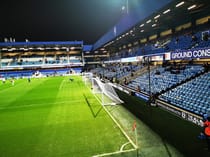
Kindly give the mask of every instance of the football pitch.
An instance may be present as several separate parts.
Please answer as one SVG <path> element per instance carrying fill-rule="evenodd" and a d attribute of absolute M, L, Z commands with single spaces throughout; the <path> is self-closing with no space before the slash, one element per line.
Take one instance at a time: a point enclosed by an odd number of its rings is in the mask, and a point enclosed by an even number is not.
<path fill-rule="evenodd" d="M 5 157 L 12 157 L 16 156 L 21 157 L 47 157 L 58 156 L 87 157 L 99 154 L 114 152 L 119 151 L 122 145 L 129 142 L 122 132 L 106 112 L 88 88 L 84 84 L 80 76 L 72 76 L 73 81 L 69 81 L 69 77 L 51 77 L 38 79 L 34 78 L 29 83 L 27 79 L 15 80 L 15 84 L 13 86 L 7 79 L 6 83 L 0 83 L 0 156 Z M 132 149 L 131 145 L 126 149 Z"/>

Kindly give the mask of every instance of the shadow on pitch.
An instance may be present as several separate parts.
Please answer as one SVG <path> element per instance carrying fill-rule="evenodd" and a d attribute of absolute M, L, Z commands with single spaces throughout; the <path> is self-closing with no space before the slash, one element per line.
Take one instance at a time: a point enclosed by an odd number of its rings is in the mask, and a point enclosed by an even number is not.
<path fill-rule="evenodd" d="M 94 118 L 96 118 L 102 109 L 104 107 L 101 106 L 98 110 L 98 107 L 96 111 L 95 112 L 93 106 L 91 106 L 91 105 L 87 98 L 85 94 L 83 94 L 83 95 L 88 106 L 89 107 L 92 114 Z"/>

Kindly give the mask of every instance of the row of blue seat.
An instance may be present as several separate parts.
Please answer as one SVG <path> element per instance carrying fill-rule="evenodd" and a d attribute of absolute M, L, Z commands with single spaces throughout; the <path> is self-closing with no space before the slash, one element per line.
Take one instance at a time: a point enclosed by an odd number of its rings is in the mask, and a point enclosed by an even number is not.
<path fill-rule="evenodd" d="M 179 74 L 173 74 L 168 71 L 165 71 L 165 68 L 159 67 L 151 71 L 150 76 L 151 80 L 150 84 L 151 88 L 151 92 L 155 94 L 156 93 L 158 93 L 166 89 L 171 87 L 171 86 L 175 85 L 180 82 L 189 78 L 199 72 L 203 71 L 203 67 L 201 66 L 187 66 L 185 70 L 184 70 Z M 134 80 L 130 82 L 128 86 L 131 88 L 133 88 L 134 86 L 135 90 L 138 85 L 142 91 L 149 93 L 150 89 L 149 88 L 149 74 L 147 73 L 138 77 Z M 161 74 L 156 74 L 157 71 L 161 72 L 159 73 Z"/>
<path fill-rule="evenodd" d="M 174 89 L 167 92 L 159 96 L 159 98 L 164 100 L 174 105 L 188 110 L 195 113 L 203 116 L 205 114 L 209 111 L 210 111 L 210 72 L 207 73 L 201 76 L 183 84 L 184 85 L 179 86 Z"/>

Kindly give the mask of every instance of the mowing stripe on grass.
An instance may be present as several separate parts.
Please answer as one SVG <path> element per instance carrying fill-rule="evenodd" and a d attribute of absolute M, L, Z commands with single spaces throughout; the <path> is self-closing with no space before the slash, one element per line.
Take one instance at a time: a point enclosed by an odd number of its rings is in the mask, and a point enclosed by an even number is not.
<path fill-rule="evenodd" d="M 59 91 L 60 90 L 64 87 L 63 86 L 66 81 L 66 79 L 63 79 L 59 87 Z"/>
<path fill-rule="evenodd" d="M 14 106 L 6 106 L 6 108 L 4 107 L 0 107 L 0 110 L 17 109 L 31 107 L 38 107 L 52 105 L 57 105 L 58 104 L 63 105 L 64 103 L 64 105 L 68 103 L 72 105 L 71 103 L 80 103 L 78 102 L 83 103 L 85 103 L 85 101 L 77 100 L 74 100 L 70 101 L 60 101 L 48 103 L 44 103 L 32 104 L 28 105 Z"/>
<path fill-rule="evenodd" d="M 120 149 L 121 146 L 128 141 L 111 118 L 107 114 L 102 108 L 91 92 L 86 88 L 81 80 L 81 77 L 74 77 L 74 82 L 67 81 L 68 78 L 60 77 L 51 77 L 38 80 L 35 79 L 29 84 L 26 79 L 22 81 L 25 82 L 20 86 L 15 86 L 0 96 L 0 104 L 4 105 L 5 109 L 0 110 L 0 140 L 0 156 L 10 157 L 11 156 L 29 156 L 33 157 L 72 156 L 77 157 L 92 156 L 96 154 L 102 154 L 106 152 L 113 152 Z M 98 116 L 94 117 L 91 113 L 83 96 L 85 94 L 91 105 L 91 109 Z M 59 87 L 63 80 L 63 84 L 59 92 Z M 128 149 L 134 147 L 130 144 Z"/>

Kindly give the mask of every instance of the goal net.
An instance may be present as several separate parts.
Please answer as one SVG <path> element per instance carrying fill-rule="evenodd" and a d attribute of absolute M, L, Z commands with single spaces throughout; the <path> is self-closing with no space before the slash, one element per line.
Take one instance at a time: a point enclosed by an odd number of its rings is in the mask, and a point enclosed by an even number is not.
<path fill-rule="evenodd" d="M 83 73 L 82 76 L 82 78 L 86 86 L 93 84 L 91 83 L 93 76 L 93 74 L 91 73 Z"/>
<path fill-rule="evenodd" d="M 93 76 L 92 81 L 92 88 L 91 88 L 93 93 L 103 106 L 104 105 L 114 105 L 123 103 L 123 102 L 118 96 L 113 87 L 108 83 L 103 83 L 98 77 L 94 78 Z"/>

